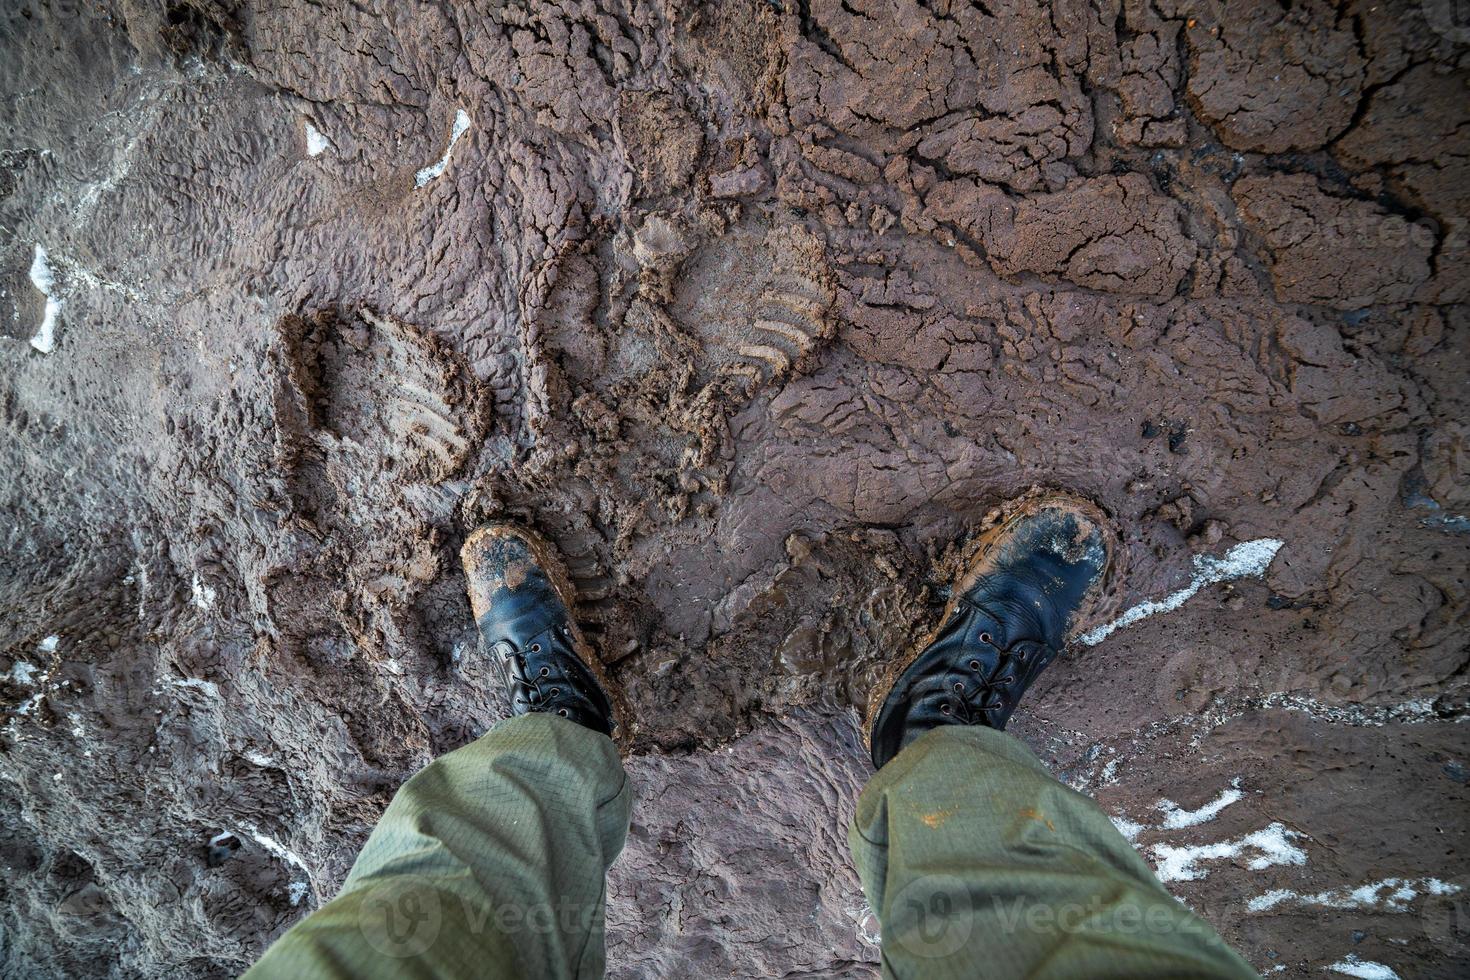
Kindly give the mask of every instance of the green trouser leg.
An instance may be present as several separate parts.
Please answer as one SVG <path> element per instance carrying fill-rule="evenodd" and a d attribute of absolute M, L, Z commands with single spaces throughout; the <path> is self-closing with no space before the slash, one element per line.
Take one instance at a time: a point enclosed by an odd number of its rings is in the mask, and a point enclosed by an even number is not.
<path fill-rule="evenodd" d="M 884 974 L 896 978 L 1052 977 L 1056 978 L 1253 977 L 1257 974 L 1204 923 L 1169 895 L 1149 868 L 1094 802 L 1057 782 L 1025 745 L 1005 733 L 977 726 L 950 726 L 932 731 L 908 746 L 874 776 L 861 795 L 848 840 L 867 896 L 881 923 Z"/>
<path fill-rule="evenodd" d="M 246 975 L 250 978 L 442 977 L 545 978 L 601 977 L 605 959 L 603 934 L 606 872 L 623 847 L 631 814 L 631 789 L 611 739 L 555 716 L 530 715 L 503 721 L 477 741 L 437 759 L 401 787 L 360 854 L 339 895 L 285 933 Z"/>

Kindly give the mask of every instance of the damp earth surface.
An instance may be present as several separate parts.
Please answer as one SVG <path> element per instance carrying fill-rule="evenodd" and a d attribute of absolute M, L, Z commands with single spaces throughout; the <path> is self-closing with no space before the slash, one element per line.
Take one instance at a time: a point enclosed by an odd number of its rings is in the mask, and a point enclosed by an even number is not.
<path fill-rule="evenodd" d="M 1470 971 L 1470 748 L 1466 570 L 1470 552 L 1470 225 L 1470 26 L 1450 2 L 782 0 L 407 4 L 291 0 L 14 0 L 0 14 L 0 610 L 0 974 L 17 977 L 229 977 L 335 890 L 397 785 L 435 756 L 470 741 L 505 715 L 503 695 L 474 635 L 455 552 L 471 528 L 490 517 L 528 521 L 565 553 L 590 637 L 631 703 L 633 826 L 608 888 L 611 976 L 876 977 L 880 936 L 845 853 L 846 825 L 868 772 L 857 713 L 885 661 L 933 622 L 954 557 L 1003 502 L 1039 487 L 1086 495 L 1121 534 L 1113 629 L 1092 632 L 1047 671 L 1010 726 L 1065 782 L 1095 797 L 1176 893 L 1268 976 L 1452 977 Z"/>

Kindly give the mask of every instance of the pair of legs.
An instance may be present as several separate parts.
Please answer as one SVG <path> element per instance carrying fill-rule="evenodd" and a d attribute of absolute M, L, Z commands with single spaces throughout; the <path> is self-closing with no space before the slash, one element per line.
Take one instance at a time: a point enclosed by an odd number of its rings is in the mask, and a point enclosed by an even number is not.
<path fill-rule="evenodd" d="M 881 923 L 884 972 L 898 978 L 1050 977 L 1253 977 L 1255 973 L 1158 883 L 1151 871 L 1093 802 L 1056 782 L 1019 740 L 985 727 L 952 726 L 923 735 L 878 772 L 863 791 L 848 837 L 854 861 Z M 438 759 L 402 787 L 362 851 L 340 894 L 284 935 L 247 976 L 284 978 L 411 977 L 594 978 L 603 975 L 604 876 L 623 846 L 634 794 L 611 739 L 560 717 L 532 714 L 504 721 L 474 743 Z"/>
<path fill-rule="evenodd" d="M 1095 803 L 1055 781 L 1028 749 L 1001 729 L 1017 698 L 1057 652 L 1101 582 L 1111 551 L 1093 511 L 1053 497 L 1029 503 L 980 541 L 937 631 L 896 662 L 874 695 L 867 732 L 878 771 L 863 791 L 848 835 L 854 863 L 881 925 L 884 974 L 895 977 L 1250 977 L 1256 974 L 1204 923 L 1173 899 Z M 604 969 L 605 874 L 624 845 L 634 794 L 612 738 L 615 695 L 571 618 L 564 580 L 545 544 L 530 534 L 502 526 L 474 536 L 465 548 L 472 603 L 489 649 L 505 667 L 516 714 L 472 744 L 435 760 L 401 788 L 360 855 L 339 895 L 286 933 L 250 972 L 249 977 L 598 977 Z"/>

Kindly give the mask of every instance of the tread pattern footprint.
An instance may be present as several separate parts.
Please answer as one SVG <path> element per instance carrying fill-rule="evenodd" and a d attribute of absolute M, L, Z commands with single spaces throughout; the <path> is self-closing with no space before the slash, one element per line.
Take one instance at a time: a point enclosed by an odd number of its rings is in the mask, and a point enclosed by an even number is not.
<path fill-rule="evenodd" d="M 353 318 L 326 312 L 297 322 L 297 329 L 286 332 L 296 340 L 297 380 L 310 405 L 310 420 L 316 428 L 379 460 L 381 466 L 405 474 L 409 480 L 439 482 L 453 475 L 464 464 L 485 433 L 490 417 L 490 398 L 462 358 L 444 342 L 412 325 L 363 309 Z"/>
<path fill-rule="evenodd" d="M 738 229 L 712 243 L 688 265 L 676 292 L 675 319 L 695 334 L 718 374 L 746 378 L 748 394 L 810 368 L 824 342 L 832 337 L 837 326 L 831 311 L 835 301 L 834 281 L 825 263 L 823 242 L 804 228 L 793 226 L 762 231 L 748 227 Z"/>

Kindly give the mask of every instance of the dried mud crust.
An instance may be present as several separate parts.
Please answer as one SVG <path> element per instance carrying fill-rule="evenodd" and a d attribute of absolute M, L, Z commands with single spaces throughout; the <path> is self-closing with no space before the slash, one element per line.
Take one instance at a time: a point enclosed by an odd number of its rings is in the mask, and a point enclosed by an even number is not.
<path fill-rule="evenodd" d="M 1351 14 L 1346 17 L 1339 6 L 1320 0 L 1283 7 L 1268 0 L 1234 0 L 1220 5 L 1191 11 L 1184 34 L 1190 58 L 1188 96 L 1199 117 L 1213 127 L 1231 148 L 1269 153 L 1317 149 L 1343 133 L 1353 120 L 1364 83 L 1365 63 Z"/>
<path fill-rule="evenodd" d="M 953 614 L 962 596 L 985 574 L 990 555 L 1017 524 L 1043 510 L 1060 509 L 1076 514 L 1085 525 L 1095 527 L 1103 532 L 1107 557 L 1100 577 L 1088 591 L 1080 608 L 1074 612 L 1065 632 L 1067 641 L 1104 622 L 1116 606 L 1120 583 L 1124 577 L 1116 527 L 1096 504 L 1081 497 L 1035 488 L 1024 495 L 1006 502 L 990 512 L 968 541 L 938 565 L 947 571 L 949 599 L 931 627 L 888 664 L 869 695 L 862 727 L 864 744 L 868 749 L 872 726 L 897 679 L 932 642 Z"/>
<path fill-rule="evenodd" d="M 543 571 L 567 610 L 574 649 L 614 706 L 614 720 L 618 723 L 614 738 L 625 752 L 634 737 L 634 719 L 628 710 L 621 689 L 610 681 L 598 652 L 587 640 L 576 620 L 577 593 L 566 567 L 556 547 L 535 531 L 513 524 L 491 524 L 477 529 L 469 535 L 461 549 L 460 558 L 467 580 L 471 609 L 477 623 L 484 614 L 482 590 L 493 591 L 499 585 L 483 581 L 478 569 L 480 554 L 496 537 L 523 541 L 538 567 Z M 511 573 L 508 569 L 504 586 L 513 590 L 517 584 L 510 581 Z M 480 656 L 493 656 L 481 643 Z"/>
<path fill-rule="evenodd" d="M 1168 883 L 1261 969 L 1315 977 L 1351 953 L 1407 976 L 1466 974 L 1463 891 L 1338 910 L 1313 901 L 1390 879 L 1470 885 L 1465 791 L 1469 534 L 1470 130 L 1465 39 L 1436 3 L 956 3 L 880 0 L 465 3 L 132 1 L 99 5 L 9 5 L 0 15 L 0 81 L 10 125 L 0 176 L 0 855 L 0 973 L 35 976 L 237 976 L 273 937 L 334 893 L 397 785 L 504 716 L 503 684 L 482 656 L 456 556 L 471 530 L 493 520 L 535 527 L 564 557 L 582 629 L 639 727 L 628 763 L 643 800 L 608 891 L 612 975 L 876 976 L 879 951 L 844 851 L 845 822 L 867 771 L 857 718 L 887 664 L 942 613 L 941 593 L 994 504 L 1042 485 L 1093 499 L 1118 529 L 1122 604 L 1193 597 L 1052 663 L 1008 726 L 1068 781 L 1137 825 L 1145 858 L 1237 841 L 1280 822 L 1304 861 L 1257 868 L 1259 852 L 1200 862 L 1202 876 Z M 1282 541 L 1263 576 L 1204 585 L 1235 546 Z M 30 345 L 49 302 L 30 274 L 42 245 L 60 318 L 50 355 Z M 1162 802 L 1189 813 L 1238 791 L 1215 820 L 1164 828 Z"/>

